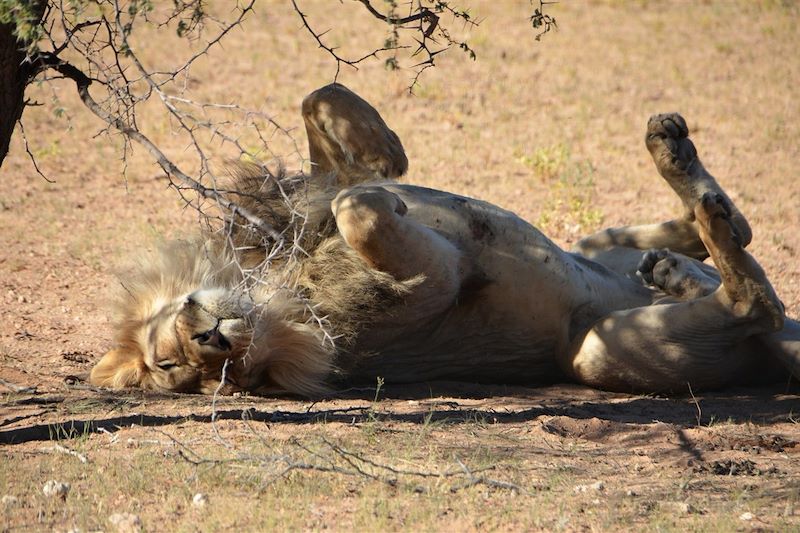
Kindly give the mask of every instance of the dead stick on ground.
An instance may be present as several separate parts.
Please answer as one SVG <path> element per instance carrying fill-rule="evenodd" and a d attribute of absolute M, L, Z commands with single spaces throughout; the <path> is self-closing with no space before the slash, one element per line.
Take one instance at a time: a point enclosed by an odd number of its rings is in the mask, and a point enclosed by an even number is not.
<path fill-rule="evenodd" d="M 217 400 L 219 393 L 226 383 L 227 373 L 227 369 L 231 359 L 226 358 L 222 368 L 220 381 L 213 394 L 212 401 L 212 407 L 211 424 L 218 441 L 225 447 L 229 449 L 234 447 L 222 437 L 219 432 L 216 424 L 218 416 L 216 409 Z"/>
<path fill-rule="evenodd" d="M 0 384 L 6 387 L 12 391 L 18 393 L 32 393 L 37 391 L 36 387 L 23 386 L 15 384 L 6 380 L 0 379 Z"/>
<path fill-rule="evenodd" d="M 460 486 L 455 486 L 451 488 L 451 492 L 455 492 L 461 489 L 480 484 L 495 488 L 505 489 L 514 491 L 518 493 L 526 493 L 523 489 L 517 485 L 512 483 L 496 480 L 482 476 L 476 477 L 460 459 L 456 458 L 456 461 L 469 479 L 467 483 Z"/>
<path fill-rule="evenodd" d="M 55 444 L 54 446 L 47 448 L 42 449 L 48 451 L 53 451 L 76 457 L 80 462 L 85 464 L 88 463 L 88 458 L 84 455 L 78 452 L 61 445 Z"/>

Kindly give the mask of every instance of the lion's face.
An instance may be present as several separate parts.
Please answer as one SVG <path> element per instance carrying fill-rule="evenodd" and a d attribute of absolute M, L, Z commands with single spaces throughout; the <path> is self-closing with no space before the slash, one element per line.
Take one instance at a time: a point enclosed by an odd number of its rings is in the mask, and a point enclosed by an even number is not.
<path fill-rule="evenodd" d="M 156 255 L 148 257 L 121 282 L 122 288 L 116 301 L 115 348 L 102 357 L 92 370 L 90 380 L 93 384 L 113 388 L 136 387 L 169 391 L 211 393 L 218 390 L 224 366 L 226 382 L 222 392 L 241 390 L 263 393 L 288 393 L 310 396 L 326 391 L 325 380 L 333 369 L 334 346 L 325 340 L 324 333 L 295 292 L 281 287 L 283 277 L 271 281 L 267 275 L 251 286 L 244 288 L 243 281 L 227 255 L 212 243 L 178 241 L 162 247 Z"/>
<path fill-rule="evenodd" d="M 246 295 L 220 288 L 199 290 L 172 300 L 157 299 L 150 304 L 150 309 L 140 315 L 142 319 L 126 325 L 133 328 L 126 337 L 129 341 L 105 356 L 92 371 L 92 381 L 98 384 L 116 386 L 134 386 L 184 392 L 205 392 L 216 387 L 221 377 L 221 370 L 227 358 L 232 363 L 241 361 L 251 344 L 253 303 Z"/>
<path fill-rule="evenodd" d="M 226 358 L 232 362 L 241 360 L 251 343 L 252 331 L 250 316 L 253 308 L 252 302 L 247 296 L 219 288 L 200 290 L 165 305 L 146 327 L 143 341 L 146 346 L 144 361 L 156 385 L 160 388 L 171 390 L 198 390 L 204 388 L 198 381 L 210 378 L 218 382 L 223 364 Z"/>

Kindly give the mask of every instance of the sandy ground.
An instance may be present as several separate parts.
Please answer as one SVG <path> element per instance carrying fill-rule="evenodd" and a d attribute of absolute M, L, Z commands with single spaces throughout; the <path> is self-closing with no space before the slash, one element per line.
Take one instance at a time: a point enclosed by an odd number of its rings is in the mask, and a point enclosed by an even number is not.
<path fill-rule="evenodd" d="M 795 94 L 800 78 L 796 7 L 766 1 L 754 3 L 562 3 L 552 9 L 562 28 L 536 43 L 525 19 L 527 3 L 475 2 L 482 24 L 470 33 L 477 62 L 453 52 L 424 74 L 414 96 L 407 93 L 410 71 L 386 72 L 379 62 L 341 71 L 340 80 L 372 102 L 403 140 L 412 167 L 404 180 L 493 201 L 538 225 L 564 247 L 599 227 L 667 220 L 679 211 L 679 202 L 657 177 L 642 140 L 648 115 L 677 109 L 686 117 L 704 162 L 749 219 L 756 235 L 751 247 L 793 317 L 800 316 L 799 222 L 800 186 L 794 177 L 800 156 L 800 111 Z M 571 385 L 536 388 L 478 387 L 466 384 L 431 384 L 401 388 L 388 385 L 374 402 L 374 392 L 313 404 L 285 399 L 233 398 L 221 399 L 219 429 L 238 444 L 247 440 L 243 412 L 277 440 L 326 437 L 356 443 L 368 456 L 391 460 L 391 449 L 410 434 L 431 443 L 413 453 L 438 468 L 485 449 L 497 477 L 525 490 L 483 485 L 488 501 L 465 513 L 456 505 L 462 492 L 446 492 L 437 502 L 457 509 L 416 519 L 404 504 L 375 522 L 364 522 L 335 503 L 349 489 L 335 484 L 327 496 L 309 495 L 296 529 L 367 525 L 391 530 L 416 525 L 456 529 L 635 529 L 645 524 L 663 529 L 795 529 L 800 523 L 799 386 L 789 382 L 773 387 L 722 392 L 675 399 L 609 394 Z M 162 530 L 157 498 L 103 502 L 93 520 L 68 507 L 55 512 L 41 497 L 35 475 L 15 476 L 16 467 L 48 477 L 41 464 L 75 459 L 43 459 L 42 445 L 64 429 L 82 435 L 82 448 L 98 464 L 118 461 L 128 453 L 125 442 L 144 443 L 169 455 L 162 433 L 201 445 L 210 435 L 212 405 L 208 398 L 96 391 L 82 381 L 93 364 L 112 344 L 106 297 L 115 284 L 114 269 L 127 255 L 160 239 L 190 234 L 198 224 L 141 149 L 122 164 L 120 137 L 96 134 L 103 126 L 83 109 L 67 83 L 32 90 L 31 96 L 46 105 L 27 109 L 24 122 L 33 153 L 50 183 L 36 175 L 18 136 L 0 174 L 0 379 L 30 389 L 20 392 L 4 386 L 0 409 L 0 493 L 20 498 L 23 504 L 0 506 L 2 529 L 101 528 L 112 507 L 139 513 L 147 530 Z M 298 107 L 305 93 L 334 79 L 335 65 L 311 41 L 288 6 L 268 1 L 216 52 L 193 71 L 194 95 L 210 101 L 236 101 L 274 116 L 305 150 Z M 353 55 L 382 43 L 382 29 L 372 31 L 357 4 L 329 38 Z M 148 135 L 190 169 L 185 140 L 170 134 L 170 123 L 155 110 L 144 109 L 140 118 Z M 154 63 L 170 59 L 155 33 L 141 37 L 142 54 Z M 292 140 L 278 133 L 274 151 L 294 162 Z M 177 528 L 194 529 L 186 509 L 172 516 Z M 64 467 L 74 486 L 91 493 L 78 472 Z M 310 1 L 304 9 L 319 22 L 326 8 Z M 56 96 L 71 120 L 55 117 L 51 103 Z M 382 436 L 379 444 L 365 436 L 375 426 Z M 522 512 L 535 505 L 542 513 Z"/>

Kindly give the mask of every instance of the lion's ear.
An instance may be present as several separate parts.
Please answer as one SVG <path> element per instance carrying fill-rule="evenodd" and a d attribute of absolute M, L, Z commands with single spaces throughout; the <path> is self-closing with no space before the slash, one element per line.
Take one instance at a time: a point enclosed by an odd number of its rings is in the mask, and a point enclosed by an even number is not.
<path fill-rule="evenodd" d="M 133 352 L 115 349 L 108 352 L 93 368 L 90 375 L 90 382 L 95 385 L 117 389 L 128 387 L 139 387 L 148 388 L 151 380 L 148 370 L 140 354 Z"/>

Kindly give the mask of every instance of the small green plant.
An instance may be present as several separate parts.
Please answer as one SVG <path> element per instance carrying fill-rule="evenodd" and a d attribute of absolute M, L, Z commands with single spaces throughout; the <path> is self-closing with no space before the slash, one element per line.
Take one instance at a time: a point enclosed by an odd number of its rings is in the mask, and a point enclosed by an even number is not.
<path fill-rule="evenodd" d="M 373 404 L 377 403 L 378 402 L 381 389 L 385 383 L 385 382 L 383 378 L 379 376 L 377 378 L 375 394 L 373 400 Z"/>
<path fill-rule="evenodd" d="M 515 154 L 518 162 L 532 169 L 541 181 L 547 181 L 558 176 L 564 169 L 570 159 L 570 150 L 563 144 L 560 143 L 545 147 L 538 147 L 531 154 L 523 153 L 519 153 Z"/>
<path fill-rule="evenodd" d="M 570 155 L 569 149 L 562 144 L 544 149 L 537 149 L 528 163 L 542 181 L 551 182 L 547 202 L 540 212 L 537 225 L 547 231 L 557 234 L 563 232 L 573 235 L 583 234 L 597 229 L 602 224 L 604 216 L 601 210 L 594 207 L 594 169 L 588 161 L 575 161 Z"/>
<path fill-rule="evenodd" d="M 34 157 L 38 160 L 43 160 L 50 157 L 62 155 L 62 151 L 61 146 L 59 140 L 54 140 L 46 145 L 36 149 L 32 152 Z"/>
<path fill-rule="evenodd" d="M 377 412 L 376 407 L 379 401 L 381 389 L 385 383 L 384 379 L 381 377 L 377 377 L 375 393 L 372 401 L 369 407 L 366 411 L 366 422 L 363 426 L 365 433 L 370 441 L 373 441 L 380 428 L 382 422 Z"/>

